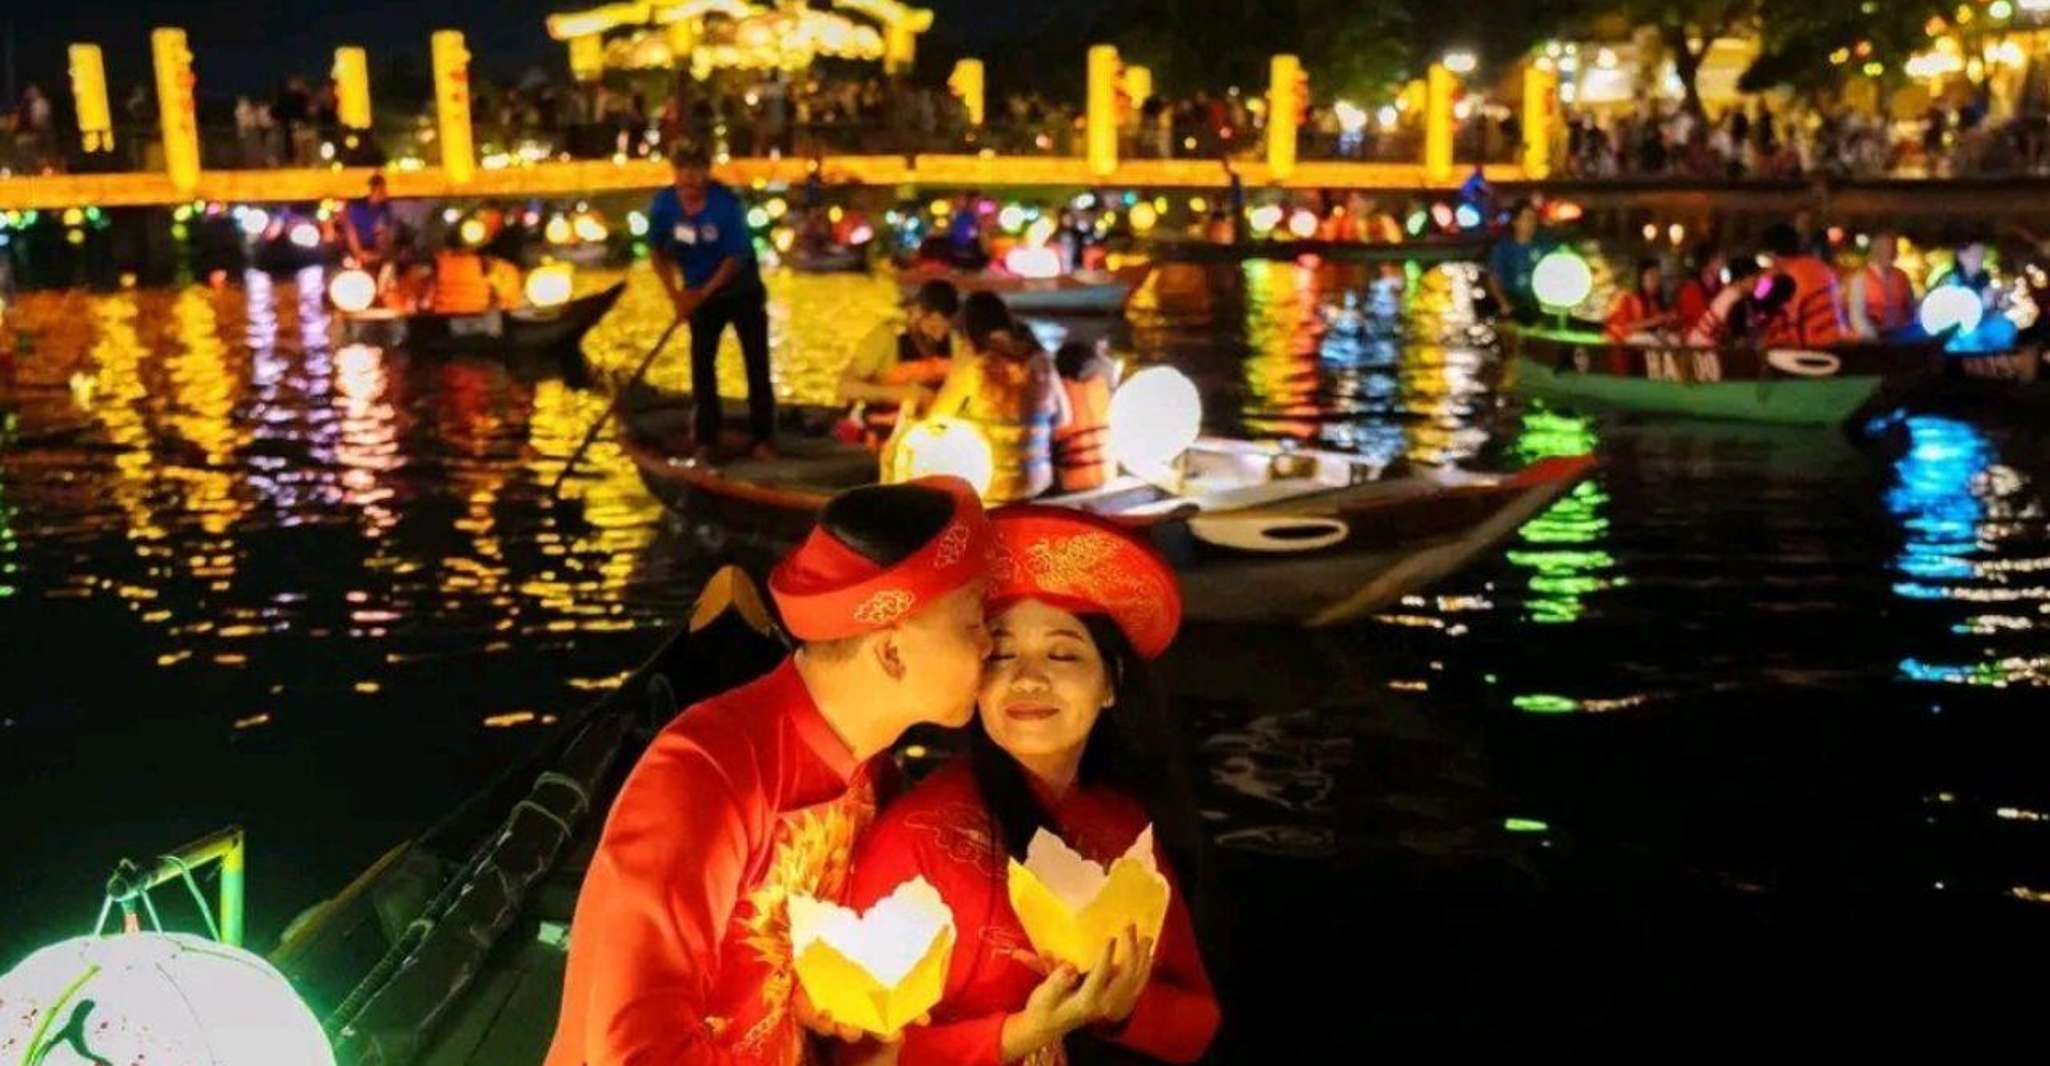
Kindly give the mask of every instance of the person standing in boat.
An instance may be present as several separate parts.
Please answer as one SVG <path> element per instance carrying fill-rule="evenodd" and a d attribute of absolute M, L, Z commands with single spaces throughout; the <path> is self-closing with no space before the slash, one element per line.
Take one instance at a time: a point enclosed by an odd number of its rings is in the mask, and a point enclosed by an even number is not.
<path fill-rule="evenodd" d="M 984 672 L 966 755 L 937 770 L 885 810 L 857 847 L 848 904 L 863 911 L 912 877 L 924 877 L 950 906 L 958 931 L 941 998 L 926 1024 L 913 1024 L 895 1046 L 857 1045 L 841 1058 L 851 1066 L 991 1066 L 1076 1060 L 1192 1062 L 1204 1054 L 1219 1027 L 1220 1009 L 1207 974 L 1184 886 L 1200 869 L 1201 833 L 1152 662 L 1170 645 L 1180 621 L 1181 600 L 1174 570 L 1157 553 L 1107 520 L 1071 509 L 1029 505 L 1002 509 L 991 515 L 997 544 L 988 609 L 994 647 Z M 1168 910 L 1157 940 L 1130 927 L 1103 945 L 1089 974 L 1040 962 L 1010 901 L 1006 871 L 1042 829 L 1058 836 L 1089 860 L 1109 864 L 1125 853 L 1150 827 L 1156 866 L 1171 884 Z"/>
<path fill-rule="evenodd" d="M 993 476 L 985 498 L 993 504 L 1026 500 L 1046 492 L 1054 483 L 1051 443 L 1054 430 L 1068 421 L 1066 403 L 1052 359 L 1012 317 L 1001 299 L 990 292 L 974 292 L 965 299 L 962 316 L 968 351 L 955 364 L 928 412 L 928 418 L 960 418 L 976 425 L 992 450 Z"/>
<path fill-rule="evenodd" d="M 930 405 L 951 370 L 955 348 L 955 319 L 960 310 L 960 295 L 951 282 L 931 279 L 920 286 L 911 302 L 901 330 L 887 322 L 878 324 L 860 343 L 853 360 L 843 372 L 837 390 L 837 402 L 859 406 L 855 415 L 861 435 L 873 448 L 890 438 L 900 418 L 916 418 Z"/>
<path fill-rule="evenodd" d="M 1846 312 L 1851 334 L 1859 339 L 1876 340 L 1894 337 L 1914 328 L 1916 316 L 1916 299 L 1911 279 L 1896 264 L 1899 236 L 1890 230 L 1881 230 L 1871 238 L 1866 263 L 1850 278 L 1846 291 Z"/>
<path fill-rule="evenodd" d="M 1489 251 L 1486 274 L 1486 283 L 1497 313 L 1524 322 L 1535 321 L 1541 311 L 1533 286 L 1533 280 L 1536 264 L 1546 250 L 1540 239 L 1540 218 L 1537 207 L 1527 200 L 1514 207 L 1510 233 L 1499 239 Z"/>
<path fill-rule="evenodd" d="M 792 892 L 835 900 L 843 894 L 853 846 L 875 811 L 873 760 L 915 723 L 963 726 L 971 717 L 983 659 L 991 647 L 983 615 L 991 544 L 988 520 L 972 488 L 957 478 L 853 489 L 828 502 L 814 531 L 770 576 L 769 588 L 798 649 L 767 676 L 687 709 L 661 731 L 634 766 L 608 815 L 574 911 L 561 1009 L 545 1066 L 792 1066 L 816 1060 L 807 1030 L 855 1037 L 812 1008 L 795 988 L 786 903 Z"/>
<path fill-rule="evenodd" d="M 710 179 L 710 157 L 701 149 L 685 144 L 671 154 L 674 182 L 656 193 L 647 212 L 654 267 L 678 317 L 690 320 L 692 385 L 695 407 L 695 459 L 709 461 L 719 440 L 723 414 L 717 386 L 717 358 L 721 335 L 730 324 L 739 341 L 748 387 L 749 420 L 755 459 L 773 458 L 774 398 L 770 376 L 766 296 L 740 198 L 725 185 Z"/>
<path fill-rule="evenodd" d="M 1770 271 L 1791 279 L 1793 291 L 1784 314 L 1776 317 L 1763 342 L 1770 347 L 1818 347 L 1839 344 L 1846 331 L 1842 318 L 1836 270 L 1805 248 L 1799 233 L 1791 223 L 1777 223 L 1767 229 L 1763 241 Z"/>
<path fill-rule="evenodd" d="M 365 197 L 349 202 L 342 214 L 342 230 L 349 256 L 357 266 L 378 279 L 381 287 L 388 282 L 396 238 L 397 225 L 389 199 L 385 176 L 375 173 L 370 179 Z"/>

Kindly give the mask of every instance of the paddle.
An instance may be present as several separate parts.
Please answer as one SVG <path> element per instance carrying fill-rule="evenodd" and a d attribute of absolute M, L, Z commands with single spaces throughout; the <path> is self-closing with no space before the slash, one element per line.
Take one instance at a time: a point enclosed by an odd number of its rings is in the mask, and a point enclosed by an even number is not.
<path fill-rule="evenodd" d="M 549 487 L 548 494 L 551 500 L 559 501 L 561 487 L 578 462 L 593 443 L 604 426 L 614 417 L 629 391 L 643 377 L 676 330 L 685 320 L 677 316 L 669 325 L 629 378 L 619 389 L 601 418 L 596 420 Z"/>

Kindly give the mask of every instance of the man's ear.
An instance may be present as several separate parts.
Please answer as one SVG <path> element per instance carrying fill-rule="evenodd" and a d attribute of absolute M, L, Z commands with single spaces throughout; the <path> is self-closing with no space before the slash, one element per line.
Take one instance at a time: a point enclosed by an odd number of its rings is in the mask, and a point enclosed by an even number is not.
<path fill-rule="evenodd" d="M 892 628 L 878 632 L 870 642 L 870 649 L 878 665 L 886 675 L 895 680 L 901 681 L 906 673 L 901 649 L 899 645 L 897 631 Z"/>

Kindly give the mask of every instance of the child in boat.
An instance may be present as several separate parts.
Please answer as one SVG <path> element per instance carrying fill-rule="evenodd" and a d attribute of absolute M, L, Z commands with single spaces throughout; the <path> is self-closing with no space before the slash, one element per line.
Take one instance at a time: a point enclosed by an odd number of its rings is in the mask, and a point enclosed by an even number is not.
<path fill-rule="evenodd" d="M 965 358 L 958 358 L 928 413 L 928 418 L 958 418 L 978 427 L 991 449 L 994 473 L 984 499 L 994 504 L 1038 497 L 1054 484 L 1051 444 L 1053 429 L 1067 422 L 1067 404 L 1053 361 L 1022 324 L 1015 321 L 1000 298 L 989 292 L 969 294 L 963 305 L 963 328 L 968 348 Z"/>
<path fill-rule="evenodd" d="M 994 647 L 986 663 L 966 755 L 936 771 L 887 809 L 857 845 L 848 903 L 863 911 L 915 876 L 933 884 L 956 918 L 957 934 L 940 1001 L 925 1024 L 912 1024 L 893 1048 L 856 1044 L 839 1057 L 844 1065 L 891 1061 L 905 1066 L 1141 1060 L 1186 1063 L 1203 1056 L 1221 1021 L 1180 877 L 1194 873 L 1201 834 L 1151 663 L 1171 643 L 1182 611 L 1175 573 L 1156 553 L 1106 520 L 1068 508 L 1026 506 L 998 510 L 990 518 L 997 539 L 987 610 Z M 1158 937 L 1130 927 L 1103 946 L 1088 975 L 1039 959 L 1009 898 L 1006 871 L 1041 830 L 1059 836 L 1089 861 L 1110 864 L 1132 847 L 1150 825 L 1155 865 L 1169 883 L 1168 909 Z"/>
<path fill-rule="evenodd" d="M 1643 259 L 1637 265 L 1635 288 L 1618 293 L 1608 315 L 1605 332 L 1611 343 L 1655 340 L 1654 335 L 1671 327 L 1676 317 L 1665 301 L 1661 263 L 1655 259 Z"/>
<path fill-rule="evenodd" d="M 1054 461 L 1059 490 L 1064 493 L 1088 491 L 1105 485 L 1115 470 L 1109 450 L 1109 412 L 1111 396 L 1117 386 L 1118 366 L 1102 352 L 1101 346 L 1072 341 L 1064 343 L 1054 356 L 1068 408 L 1068 421 L 1054 430 Z"/>

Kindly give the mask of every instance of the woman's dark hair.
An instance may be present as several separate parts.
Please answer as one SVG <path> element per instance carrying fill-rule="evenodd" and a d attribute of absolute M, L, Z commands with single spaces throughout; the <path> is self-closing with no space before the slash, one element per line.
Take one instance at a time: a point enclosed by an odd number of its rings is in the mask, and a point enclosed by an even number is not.
<path fill-rule="evenodd" d="M 1784 222 L 1777 222 L 1768 227 L 1763 236 L 1762 243 L 1764 249 L 1777 257 L 1791 257 L 1801 253 L 1801 240 L 1798 232 L 1791 224 Z"/>
<path fill-rule="evenodd" d="M 924 282 L 917 291 L 914 304 L 922 310 L 952 318 L 960 312 L 961 302 L 958 291 L 952 283 L 944 280 L 935 279 Z"/>
<path fill-rule="evenodd" d="M 1691 276 L 1699 276 L 1721 252 L 1719 245 L 1710 239 L 1698 243 L 1691 249 L 1688 260 L 1688 271 Z"/>
<path fill-rule="evenodd" d="M 842 543 L 879 566 L 894 566 L 930 542 L 954 515 L 954 499 L 943 491 L 920 485 L 900 484 L 868 486 L 851 490 L 830 499 L 820 516 L 820 525 Z"/>
<path fill-rule="evenodd" d="M 977 350 L 988 351 L 992 339 L 997 333 L 1015 332 L 1016 325 L 1007 307 L 999 296 L 988 292 L 974 292 L 967 296 L 962 307 L 962 326 L 964 333 Z"/>
<path fill-rule="evenodd" d="M 1645 272 L 1653 270 L 1663 270 L 1663 265 L 1657 258 L 1642 258 L 1637 261 L 1634 279 L 1634 287 L 1641 292 L 1643 286 Z"/>
<path fill-rule="evenodd" d="M 1066 341 L 1058 348 L 1054 357 L 1056 368 L 1062 377 L 1070 379 L 1079 379 L 1095 355 L 1095 350 L 1092 345 L 1079 341 Z"/>
<path fill-rule="evenodd" d="M 1184 896 L 1192 900 L 1203 869 L 1202 842 L 1194 802 L 1174 731 L 1169 722 L 1164 689 L 1151 664 L 1137 653 L 1120 628 L 1104 615 L 1081 615 L 1111 680 L 1114 700 L 1099 716 L 1085 744 L 1076 784 L 1115 790 L 1138 802 L 1153 824 L 1155 839 L 1181 884 Z M 1037 829 L 1060 832 L 1032 789 L 1023 768 L 989 736 L 978 717 L 969 724 L 969 765 L 993 822 L 994 836 L 1007 855 L 1022 861 Z"/>

